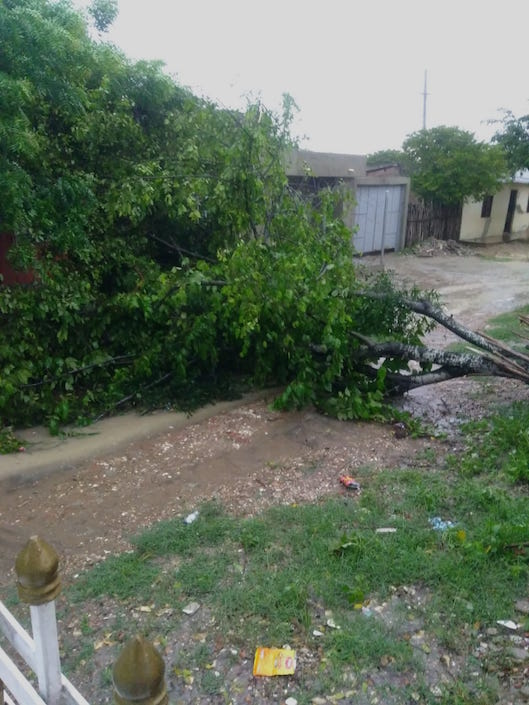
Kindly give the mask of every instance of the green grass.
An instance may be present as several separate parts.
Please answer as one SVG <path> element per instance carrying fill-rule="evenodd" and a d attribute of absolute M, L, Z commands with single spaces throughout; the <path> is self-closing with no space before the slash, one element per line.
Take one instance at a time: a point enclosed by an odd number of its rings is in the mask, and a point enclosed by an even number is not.
<path fill-rule="evenodd" d="M 206 545 L 215 546 L 220 544 L 236 531 L 237 523 L 234 519 L 226 515 L 221 507 L 214 502 L 209 502 L 200 508 L 200 520 L 188 525 L 180 520 L 159 522 L 147 531 L 135 537 L 133 541 L 139 553 L 147 557 L 173 554 L 190 555 L 202 546 Z"/>
<path fill-rule="evenodd" d="M 467 450 L 461 460 L 453 460 L 459 465 L 462 472 L 469 476 L 484 475 L 497 481 L 510 482 L 529 485 L 529 405 L 519 402 L 484 420 L 467 424 L 464 429 L 467 435 Z"/>
<path fill-rule="evenodd" d="M 138 600 L 147 600 L 151 593 L 151 586 L 160 573 L 160 568 L 148 561 L 144 556 L 137 553 L 125 553 L 98 564 L 89 572 L 84 574 L 71 589 L 72 600 L 79 601 L 103 595 L 124 599 L 133 597 Z"/>
<path fill-rule="evenodd" d="M 157 624 L 154 616 L 150 628 L 158 635 L 178 628 L 182 606 L 194 599 L 214 618 L 214 629 L 233 646 L 250 652 L 257 644 L 280 645 L 288 643 L 296 648 L 313 645 L 312 629 L 324 631 L 318 647 L 324 655 L 317 683 L 311 685 L 313 695 L 323 688 L 339 688 L 346 671 L 378 668 L 382 659 L 390 660 L 392 670 L 420 670 L 409 642 L 403 638 L 397 614 L 390 625 L 361 611 L 357 603 L 388 600 L 400 586 L 416 586 L 426 597 L 418 613 L 425 630 L 440 643 L 462 653 L 468 652 L 477 625 L 493 625 L 495 620 L 513 615 L 513 602 L 526 594 L 529 575 L 529 515 L 527 508 L 529 466 L 529 409 L 520 403 L 487 420 L 466 426 L 467 447 L 463 454 L 449 456 L 444 468 L 429 450 L 420 469 L 395 469 L 377 474 L 365 469 L 361 471 L 362 494 L 358 497 L 346 495 L 309 505 L 275 507 L 252 519 L 229 516 L 217 502 L 202 505 L 198 519 L 188 526 L 179 519 L 161 522 L 133 538 L 135 551 L 106 561 L 84 575 L 75 585 L 75 599 L 114 597 L 127 605 L 148 600 L 155 611 L 169 604 L 175 608 L 174 623 Z M 455 680 L 448 703 L 493 702 L 484 691 L 478 693 Z M 429 520 L 435 516 L 454 521 L 456 526 L 446 531 L 434 531 Z M 223 685 L 213 674 L 202 674 L 204 692 L 215 692 Z M 213 635 L 202 648 L 207 661 L 214 659 Z M 197 663 L 192 651 L 181 655 L 183 669 Z M 377 527 L 395 527 L 396 533 L 376 534 Z M 326 628 L 328 611 L 340 629 Z"/>
<path fill-rule="evenodd" d="M 529 306 L 525 306 L 513 311 L 501 314 L 490 319 L 483 330 L 487 335 L 508 345 L 521 352 L 526 352 L 529 356 L 529 351 L 524 347 L 528 344 L 529 336 L 529 329 L 526 325 L 520 324 L 519 315 L 529 315 Z M 458 341 L 448 345 L 446 349 L 452 352 L 467 352 L 471 349 L 478 349 L 465 341 Z"/>
<path fill-rule="evenodd" d="M 471 348 L 478 349 L 469 343 L 463 341 L 461 342 L 455 342 L 451 343 L 445 348 L 447 351 L 461 353 L 468 353 Z"/>
<path fill-rule="evenodd" d="M 522 347 L 527 344 L 527 339 L 529 336 L 529 331 L 528 327 L 521 324 L 519 320 L 519 315 L 529 315 L 529 306 L 524 306 L 514 311 L 498 315 L 489 320 L 486 330 L 487 335 L 516 347 Z M 524 342 L 520 336 L 524 336 L 526 339 Z"/>

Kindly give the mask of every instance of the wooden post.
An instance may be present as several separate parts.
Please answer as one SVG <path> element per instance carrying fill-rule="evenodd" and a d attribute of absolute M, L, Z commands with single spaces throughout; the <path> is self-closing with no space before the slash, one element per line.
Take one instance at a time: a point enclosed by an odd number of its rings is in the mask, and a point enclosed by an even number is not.
<path fill-rule="evenodd" d="M 58 572 L 58 557 L 53 548 L 38 536 L 32 536 L 17 557 L 15 565 L 18 581 L 17 586 L 20 601 L 30 605 L 32 629 L 35 646 L 35 670 L 37 675 L 40 694 L 47 705 L 59 705 L 61 697 L 62 679 L 57 630 L 55 607 L 55 599 L 61 588 Z"/>
<path fill-rule="evenodd" d="M 383 212 L 382 235 L 381 242 L 380 263 L 383 270 L 385 269 L 384 261 L 385 247 L 386 226 L 388 203 L 388 196 L 389 192 L 386 188 L 384 196 L 384 208 Z"/>
<path fill-rule="evenodd" d="M 114 701 L 116 705 L 168 705 L 169 702 L 164 679 L 165 665 L 161 656 L 151 643 L 138 634 L 126 644 L 115 663 L 113 671 L 114 695 Z"/>

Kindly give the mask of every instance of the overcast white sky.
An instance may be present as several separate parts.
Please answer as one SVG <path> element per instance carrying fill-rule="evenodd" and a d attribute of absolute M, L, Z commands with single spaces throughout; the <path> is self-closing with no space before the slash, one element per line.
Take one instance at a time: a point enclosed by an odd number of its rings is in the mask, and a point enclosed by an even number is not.
<path fill-rule="evenodd" d="M 313 150 L 365 154 L 383 148 L 399 148 L 406 135 L 422 127 L 424 70 L 428 72 L 427 127 L 449 124 L 474 132 L 479 139 L 488 139 L 494 129 L 481 123 L 499 116 L 498 108 L 508 108 L 516 114 L 529 114 L 529 0 L 300 0 L 119 0 L 120 13 L 107 37 L 132 58 L 161 59 L 178 82 L 229 107 L 242 107 L 246 93 L 260 96 L 268 107 L 277 108 L 285 91 L 293 96 L 300 110 L 293 132 L 306 137 L 301 146 Z"/>

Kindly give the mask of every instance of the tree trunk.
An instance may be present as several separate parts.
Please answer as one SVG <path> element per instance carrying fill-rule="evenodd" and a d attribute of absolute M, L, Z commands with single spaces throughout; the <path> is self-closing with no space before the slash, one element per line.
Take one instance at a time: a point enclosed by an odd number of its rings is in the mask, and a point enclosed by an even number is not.
<path fill-rule="evenodd" d="M 398 360 L 404 362 L 414 361 L 425 366 L 427 370 L 414 373 L 404 370 L 398 373 L 388 372 L 386 376 L 386 382 L 389 393 L 398 394 L 420 387 L 467 375 L 477 375 L 496 376 L 515 379 L 529 385 L 529 356 L 513 349 L 490 337 L 471 330 L 438 307 L 425 300 L 404 299 L 402 303 L 414 312 L 432 319 L 479 350 L 460 353 L 434 349 L 423 346 L 394 342 L 374 342 L 359 333 L 352 334 L 363 343 L 353 352 L 359 363 L 380 358 Z M 375 377 L 378 369 L 371 364 L 364 367 L 366 374 Z M 371 298 L 384 298 L 383 294 L 362 291 L 361 295 Z M 521 322 L 529 325 L 529 318 L 520 315 Z"/>

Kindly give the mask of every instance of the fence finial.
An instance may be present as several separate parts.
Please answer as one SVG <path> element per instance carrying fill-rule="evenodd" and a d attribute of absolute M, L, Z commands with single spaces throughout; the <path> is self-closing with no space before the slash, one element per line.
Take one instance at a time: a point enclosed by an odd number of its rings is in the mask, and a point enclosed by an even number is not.
<path fill-rule="evenodd" d="M 114 701 L 117 705 L 168 705 L 169 702 L 164 679 L 165 665 L 161 656 L 151 643 L 138 634 L 126 644 L 116 662 L 113 669 Z"/>
<path fill-rule="evenodd" d="M 40 605 L 53 601 L 62 589 L 58 570 L 59 558 L 54 549 L 45 541 L 38 536 L 32 536 L 16 558 L 15 569 L 18 578 L 17 585 L 19 598 L 22 602 L 32 605 Z"/>

